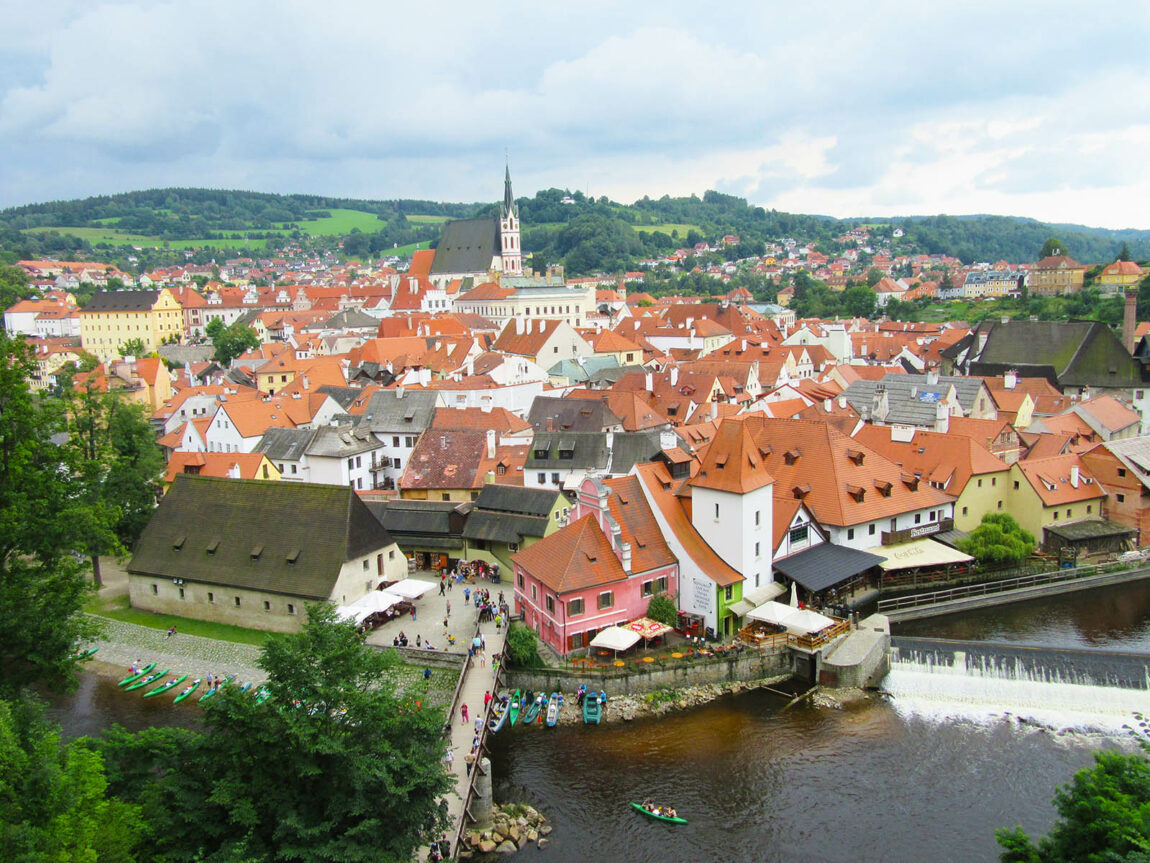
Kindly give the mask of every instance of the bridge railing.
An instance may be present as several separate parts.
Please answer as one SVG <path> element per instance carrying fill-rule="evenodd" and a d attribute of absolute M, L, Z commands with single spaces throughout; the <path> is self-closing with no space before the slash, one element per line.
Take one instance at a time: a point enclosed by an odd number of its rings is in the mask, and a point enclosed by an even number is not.
<path fill-rule="evenodd" d="M 1075 580 L 1102 573 L 1145 567 L 1145 561 L 1107 562 L 1026 575 L 1019 577 L 967 585 L 941 590 L 879 600 L 877 610 L 880 614 L 899 610 L 937 605 L 956 600 L 1008 592 L 1030 587 Z"/>

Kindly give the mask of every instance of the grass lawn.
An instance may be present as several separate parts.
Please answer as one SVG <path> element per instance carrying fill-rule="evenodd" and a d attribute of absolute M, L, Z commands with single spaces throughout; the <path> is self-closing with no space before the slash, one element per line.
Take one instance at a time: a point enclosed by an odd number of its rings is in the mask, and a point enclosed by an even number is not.
<path fill-rule="evenodd" d="M 430 241 L 424 241 L 422 242 L 403 245 L 396 248 L 380 250 L 379 257 L 389 257 L 393 256 L 402 258 L 411 256 L 417 249 L 426 249 L 430 247 Z"/>
<path fill-rule="evenodd" d="M 386 222 L 378 218 L 376 214 L 353 210 L 343 209 L 326 210 L 331 216 L 322 219 L 301 221 L 294 223 L 299 225 L 300 231 L 310 236 L 342 234 L 350 233 L 354 227 L 365 233 L 376 233 L 384 227 Z"/>
<path fill-rule="evenodd" d="M 693 230 L 701 234 L 704 232 L 696 225 L 679 223 L 664 223 L 666 224 L 648 225 L 633 225 L 634 230 L 641 233 L 660 232 L 665 234 L 671 237 L 673 231 L 677 231 L 678 237 L 685 242 L 688 233 Z"/>
<path fill-rule="evenodd" d="M 442 224 L 448 221 L 450 217 L 439 215 L 406 215 L 407 221 L 414 224 Z"/>
<path fill-rule="evenodd" d="M 165 631 L 175 625 L 179 632 L 218 640 L 257 645 L 262 645 L 270 633 L 238 626 L 204 621 L 171 615 L 154 613 L 130 608 L 128 596 L 120 596 L 105 602 L 98 599 L 89 602 L 86 610 L 94 615 Z"/>

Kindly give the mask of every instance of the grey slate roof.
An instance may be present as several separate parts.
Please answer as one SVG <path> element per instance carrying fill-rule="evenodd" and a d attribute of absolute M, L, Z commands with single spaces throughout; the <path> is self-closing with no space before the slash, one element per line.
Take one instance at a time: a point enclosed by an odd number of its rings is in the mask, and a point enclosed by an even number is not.
<path fill-rule="evenodd" d="M 1142 367 L 1124 347 L 1118 337 L 1103 323 L 1088 321 L 1000 321 L 987 319 L 980 323 L 970 337 L 969 350 L 965 363 L 968 373 L 978 375 L 998 375 L 1014 368 L 1022 377 L 1045 377 L 1061 388 L 1091 386 L 1110 388 L 1141 386 L 1143 381 Z"/>
<path fill-rule="evenodd" d="M 491 266 L 493 258 L 501 253 L 500 231 L 499 220 L 495 215 L 482 218 L 450 221 L 444 224 L 430 271 L 432 275 L 487 273 Z"/>
<path fill-rule="evenodd" d="M 159 295 L 159 290 L 119 290 L 117 291 L 101 291 L 94 293 L 90 301 L 83 311 L 88 312 L 134 312 L 151 310 L 156 302 Z"/>
<path fill-rule="evenodd" d="M 775 560 L 773 566 L 775 570 L 782 573 L 809 591 L 816 592 L 838 584 L 883 562 L 884 558 L 875 554 L 829 543 L 823 543 L 785 558 Z"/>
<path fill-rule="evenodd" d="M 373 331 L 378 331 L 380 321 L 358 309 L 352 308 L 337 313 L 317 327 L 309 327 L 305 329 L 369 329 Z"/>
<path fill-rule="evenodd" d="M 936 420 L 937 403 L 945 397 L 953 384 L 956 396 L 966 415 L 970 415 L 979 392 L 983 387 L 983 382 L 978 378 L 955 376 L 939 376 L 936 384 L 928 384 L 926 375 L 900 374 L 894 373 L 885 375 L 882 381 L 855 380 L 843 393 L 850 405 L 861 414 L 871 412 L 876 391 L 879 385 L 885 387 L 889 412 L 884 422 L 889 424 L 903 423 L 920 427 L 931 427 Z"/>
<path fill-rule="evenodd" d="M 493 541 L 507 543 L 521 542 L 526 537 L 542 538 L 546 533 L 549 521 L 546 517 L 527 516 L 483 511 L 477 509 L 472 512 L 467 521 L 463 534 L 466 539 Z"/>
<path fill-rule="evenodd" d="M 437 392 L 422 390 L 406 390 L 400 399 L 397 388 L 375 392 L 364 410 L 360 424 L 377 433 L 393 434 L 397 433 L 418 435 L 430 426 L 439 397 Z"/>
<path fill-rule="evenodd" d="M 417 501 L 400 499 L 396 500 L 366 502 L 367 507 L 394 537 L 404 551 L 432 548 L 446 550 L 463 548 L 462 533 L 467 517 L 473 506 L 472 502 Z"/>
<path fill-rule="evenodd" d="M 572 399 L 547 396 L 537 396 L 533 401 L 527 419 L 537 430 L 548 431 L 604 431 L 610 429 L 622 429 L 622 419 L 611 411 L 605 401 L 586 399 Z"/>
<path fill-rule="evenodd" d="M 268 428 L 261 439 L 254 448 L 254 452 L 263 452 L 271 461 L 297 461 L 304 456 L 314 433 L 313 429 Z"/>
<path fill-rule="evenodd" d="M 562 493 L 556 491 L 489 484 L 481 490 L 474 508 L 492 512 L 526 515 L 547 518 Z"/>
<path fill-rule="evenodd" d="M 547 370 L 550 375 L 557 377 L 564 377 L 571 381 L 580 383 L 588 381 L 592 375 L 599 375 L 602 371 L 620 368 L 617 357 L 613 355 L 600 357 L 592 356 L 581 358 L 581 362 L 575 359 L 564 359 Z"/>
<path fill-rule="evenodd" d="M 324 457 L 346 457 L 363 453 L 379 448 L 382 443 L 372 432 L 365 428 L 323 426 L 314 430 L 314 435 L 307 449 L 308 455 Z"/>
<path fill-rule="evenodd" d="M 314 599 L 330 598 L 342 565 L 347 561 L 382 551 L 394 543 L 391 535 L 350 488 L 342 486 L 193 476 L 178 475 L 138 540 L 128 571 L 133 574 L 172 578 Z"/>
<path fill-rule="evenodd" d="M 651 462 L 661 450 L 659 431 L 619 432 L 586 432 L 562 431 L 558 432 L 536 432 L 524 469 L 529 470 L 569 469 L 576 470 L 599 470 L 614 475 L 626 475 L 635 464 Z"/>

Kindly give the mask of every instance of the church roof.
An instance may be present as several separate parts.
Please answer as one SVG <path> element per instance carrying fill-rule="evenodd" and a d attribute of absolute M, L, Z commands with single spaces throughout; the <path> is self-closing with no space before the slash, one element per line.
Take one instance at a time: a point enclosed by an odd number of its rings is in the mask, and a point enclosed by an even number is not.
<path fill-rule="evenodd" d="M 493 258 L 501 254 L 499 223 L 496 217 L 490 216 L 476 219 L 448 221 L 443 227 L 430 272 L 434 275 L 487 273 L 491 268 Z"/>

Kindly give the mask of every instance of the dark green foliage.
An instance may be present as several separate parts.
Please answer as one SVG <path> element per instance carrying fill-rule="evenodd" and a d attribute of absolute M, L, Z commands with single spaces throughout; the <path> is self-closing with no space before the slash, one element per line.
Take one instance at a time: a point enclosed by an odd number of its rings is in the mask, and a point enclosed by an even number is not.
<path fill-rule="evenodd" d="M 20 267 L 4 265 L 0 267 L 0 312 L 9 308 L 21 299 L 27 297 L 28 287 L 28 281 L 26 273 Z"/>
<path fill-rule="evenodd" d="M 393 653 L 369 649 L 351 624 L 336 622 L 330 604 L 309 605 L 307 623 L 300 633 L 270 638 L 259 663 L 268 674 L 269 701 L 257 706 L 254 695 L 229 688 L 207 704 L 204 733 L 157 731 L 135 737 L 112 735 L 104 745 L 115 792 L 140 805 L 153 828 L 157 854 L 168 861 L 298 860 L 304 863 L 410 861 L 417 846 L 446 828 L 438 799 L 451 786 L 443 765 L 442 711 L 427 707 L 419 691 L 399 695 L 388 681 L 387 669 L 397 661 Z"/>
<path fill-rule="evenodd" d="M 259 338 L 255 331 L 237 321 L 225 326 L 219 318 L 213 318 L 205 328 L 205 333 L 211 340 L 216 350 L 213 359 L 225 367 L 234 359 L 248 350 L 253 350 L 259 347 L 261 343 Z"/>
<path fill-rule="evenodd" d="M 521 623 L 512 623 L 509 629 L 507 639 L 507 654 L 510 664 L 516 667 L 527 668 L 540 667 L 544 665 L 538 651 L 538 642 L 534 631 Z"/>
<path fill-rule="evenodd" d="M 1056 237 L 1051 236 L 1043 244 L 1038 256 L 1038 260 L 1051 256 L 1062 256 L 1067 255 L 1065 244 Z"/>
<path fill-rule="evenodd" d="M 673 599 L 666 594 L 660 593 L 651 597 L 646 614 L 649 619 L 674 627 L 678 622 L 678 611 Z"/>
<path fill-rule="evenodd" d="M 102 756 L 81 743 L 63 744 L 59 728 L 44 719 L 41 705 L 25 698 L 13 701 L 0 700 L 0 859 L 7 861 L 99 861 L 103 863 L 127 863 L 135 859 L 135 850 L 139 843 L 141 823 L 138 808 L 108 797 Z"/>
<path fill-rule="evenodd" d="M 60 406 L 51 400 L 34 400 L 25 381 L 34 365 L 25 344 L 0 331 L 0 692 L 12 693 L 37 681 L 64 688 L 73 680 L 75 665 L 72 655 L 79 643 L 95 635 L 96 624 L 81 612 L 90 592 L 81 564 L 69 552 L 82 547 L 80 534 L 90 529 L 109 530 L 104 512 L 92 509 L 78 481 L 78 464 L 72 450 L 52 444 L 50 436 L 66 428 Z"/>
<path fill-rule="evenodd" d="M 1095 765 L 1076 772 L 1071 784 L 1057 790 L 1053 801 L 1060 817 L 1047 835 L 1034 843 L 1021 828 L 997 831 L 996 837 L 1003 850 L 999 859 L 1005 863 L 1131 863 L 1146 860 L 1150 844 L 1150 763 L 1144 753 L 1131 755 L 1115 752 L 1095 753 Z"/>
<path fill-rule="evenodd" d="M 142 339 L 137 337 L 128 340 L 119 346 L 119 351 L 122 356 L 129 356 L 138 358 L 147 355 L 146 347 Z"/>
<path fill-rule="evenodd" d="M 1018 563 L 1026 559 L 1033 551 L 1036 545 L 1034 537 L 1020 526 L 1014 518 L 1006 513 L 995 512 L 984 515 L 979 525 L 969 536 L 958 543 L 960 550 L 977 558 L 982 564 L 1001 564 Z"/>

